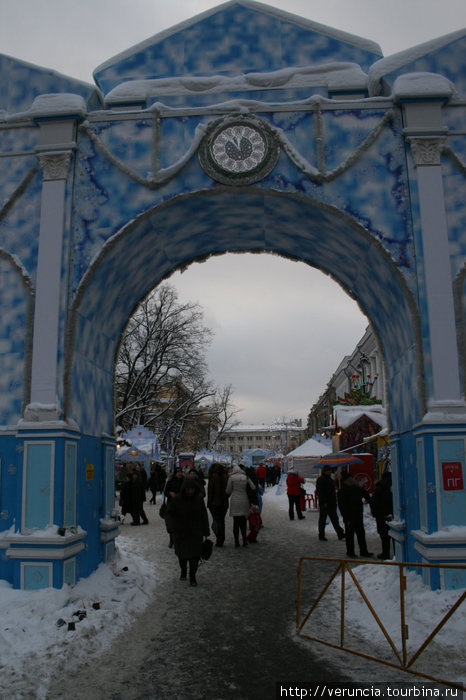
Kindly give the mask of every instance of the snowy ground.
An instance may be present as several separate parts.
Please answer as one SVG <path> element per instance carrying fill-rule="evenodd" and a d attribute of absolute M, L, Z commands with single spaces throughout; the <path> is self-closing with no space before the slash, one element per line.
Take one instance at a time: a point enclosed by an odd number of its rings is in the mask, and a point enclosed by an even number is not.
<path fill-rule="evenodd" d="M 160 581 L 164 576 L 154 543 L 163 542 L 164 556 L 168 556 L 163 522 L 157 516 L 158 506 L 149 509 L 151 524 L 146 528 L 130 528 L 124 525 L 118 541 L 118 560 L 110 565 L 102 565 L 89 579 L 81 581 L 73 588 L 65 587 L 61 590 L 21 591 L 12 589 L 8 583 L 0 580 L 0 666 L 3 691 L 8 690 L 8 698 L 48 698 L 50 680 L 61 664 L 67 671 L 84 666 L 108 650 L 123 631 L 130 629 L 137 615 L 148 606 Z M 406 597 L 409 631 L 409 650 L 415 651 L 432 630 L 438 619 L 458 600 L 458 592 L 432 592 L 424 587 L 418 576 L 408 574 L 408 588 Z M 399 646 L 399 614 L 397 568 L 374 565 L 358 567 L 357 576 L 383 623 Z M 466 605 L 464 602 L 438 636 L 430 654 L 432 675 L 457 682 L 464 681 L 464 644 L 466 625 Z M 379 630 L 352 583 L 348 588 L 345 612 L 348 629 L 366 641 L 366 650 L 375 654 L 384 641 Z M 268 524 L 275 519 L 286 522 L 287 499 L 283 489 L 267 489 L 264 504 Z M 339 584 L 335 583 L 327 593 L 326 619 L 332 607 L 338 613 Z M 305 527 L 316 535 L 317 514 L 308 514 Z M 345 672 L 350 674 L 357 665 L 351 655 L 344 655 Z M 366 529 L 375 533 L 373 521 L 368 514 Z M 312 644 L 296 636 L 296 644 Z M 290 619 L 290 636 L 294 634 L 294 620 Z M 28 688 L 27 694 L 22 693 L 22 688 Z M 270 536 L 269 528 L 263 532 Z M 405 680 L 416 679 L 412 675 Z"/>

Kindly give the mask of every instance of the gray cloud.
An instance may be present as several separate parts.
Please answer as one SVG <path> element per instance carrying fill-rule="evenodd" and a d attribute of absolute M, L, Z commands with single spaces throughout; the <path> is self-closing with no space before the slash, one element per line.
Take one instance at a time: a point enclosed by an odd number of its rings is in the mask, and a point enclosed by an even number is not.
<path fill-rule="evenodd" d="M 178 290 L 181 300 L 198 301 L 204 309 L 206 321 L 215 333 L 209 357 L 209 367 L 214 380 L 220 384 L 234 384 L 234 403 L 243 410 L 239 417 L 242 422 L 268 422 L 283 416 L 305 418 L 312 404 L 324 389 L 328 380 L 344 355 L 350 353 L 364 332 L 368 322 L 353 300 L 328 276 L 303 263 L 293 262 L 271 255 L 223 255 L 201 264 L 193 264 L 183 274 L 176 272 L 170 280 Z"/>

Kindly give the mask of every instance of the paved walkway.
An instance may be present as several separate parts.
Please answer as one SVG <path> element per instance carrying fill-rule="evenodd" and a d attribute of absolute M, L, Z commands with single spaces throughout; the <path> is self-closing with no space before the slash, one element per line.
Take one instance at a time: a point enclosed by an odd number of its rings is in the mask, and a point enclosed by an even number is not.
<path fill-rule="evenodd" d="M 178 563 L 173 551 L 169 547 L 163 521 L 158 516 L 158 507 L 146 505 L 150 526 L 135 528 L 123 526 L 124 535 L 133 538 L 144 555 L 157 561 L 160 578 L 152 602 L 127 633 L 114 644 L 110 652 L 59 684 L 49 699 L 124 700 L 197 700 L 267 700 L 275 698 L 275 682 L 338 681 L 352 680 L 348 674 L 348 655 L 295 638 L 297 567 L 299 556 L 344 556 L 345 549 L 329 525 L 328 542 L 319 542 L 317 536 L 317 512 L 306 512 L 306 520 L 290 522 L 283 501 L 269 493 L 266 497 L 263 514 L 264 525 L 258 543 L 237 549 L 233 547 L 231 520 L 227 517 L 227 539 L 223 549 L 215 548 L 211 559 L 199 569 L 197 589 L 179 581 Z M 316 592 L 322 588 L 335 564 L 313 566 L 308 582 Z M 361 661 L 367 673 L 360 680 L 371 680 L 375 664 Z M 370 548 L 378 548 L 378 537 L 371 535 L 368 539 Z"/>

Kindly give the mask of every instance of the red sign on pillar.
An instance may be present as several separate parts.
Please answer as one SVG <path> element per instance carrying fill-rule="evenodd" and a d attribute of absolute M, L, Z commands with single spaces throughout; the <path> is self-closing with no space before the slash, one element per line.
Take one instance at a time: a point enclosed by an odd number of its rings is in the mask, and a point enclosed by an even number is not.
<path fill-rule="evenodd" d="M 458 461 L 459 462 L 442 462 L 442 466 L 443 486 L 444 490 L 463 490 L 464 486 L 462 468 L 462 463 Z"/>

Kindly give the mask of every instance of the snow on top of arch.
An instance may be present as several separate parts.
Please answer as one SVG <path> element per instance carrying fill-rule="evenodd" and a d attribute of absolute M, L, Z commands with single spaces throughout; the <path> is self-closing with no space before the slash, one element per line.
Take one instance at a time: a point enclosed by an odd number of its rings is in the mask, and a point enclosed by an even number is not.
<path fill-rule="evenodd" d="M 434 53 L 445 46 L 458 40 L 466 35 L 466 29 L 459 30 L 428 41 L 376 61 L 369 69 L 369 95 L 380 95 L 380 84 L 383 77 L 396 71 L 428 54 Z"/>

